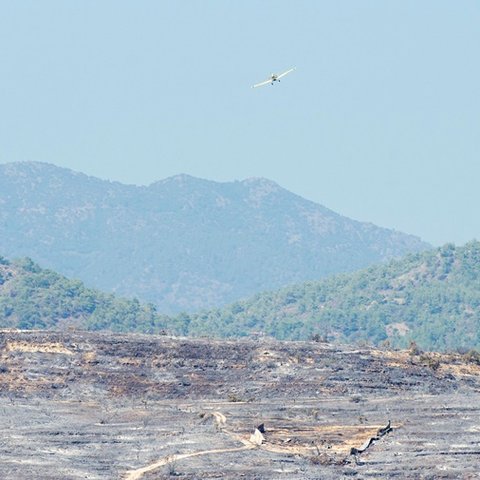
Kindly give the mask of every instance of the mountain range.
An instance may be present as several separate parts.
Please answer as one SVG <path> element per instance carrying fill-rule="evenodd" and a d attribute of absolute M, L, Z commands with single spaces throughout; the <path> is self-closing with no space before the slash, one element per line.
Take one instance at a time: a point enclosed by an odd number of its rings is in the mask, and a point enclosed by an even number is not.
<path fill-rule="evenodd" d="M 193 311 L 227 304 L 258 292 L 308 280 L 316 280 L 335 273 L 352 271 L 430 247 L 417 237 L 349 219 L 286 190 L 270 180 L 257 178 L 221 183 L 180 175 L 156 182 L 148 186 L 135 186 L 102 180 L 49 164 L 33 162 L 0 164 L 0 252 L 11 258 L 29 256 L 43 266 L 83 281 L 88 286 L 153 303 L 163 312 Z"/>

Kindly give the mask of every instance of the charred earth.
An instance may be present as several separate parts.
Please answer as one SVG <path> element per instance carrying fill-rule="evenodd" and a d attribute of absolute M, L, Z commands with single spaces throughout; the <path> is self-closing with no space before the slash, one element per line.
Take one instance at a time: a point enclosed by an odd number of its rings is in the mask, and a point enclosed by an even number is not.
<path fill-rule="evenodd" d="M 262 337 L 232 341 L 159 336 L 5 330 L 0 333 L 0 400 L 2 437 L 0 441 L 0 479 L 140 479 L 177 478 L 181 479 L 244 478 L 252 479 L 425 478 L 465 479 L 476 478 L 480 468 L 480 360 L 476 354 L 425 354 L 414 348 L 407 351 L 391 351 L 368 348 L 354 348 L 315 342 L 281 342 Z"/>

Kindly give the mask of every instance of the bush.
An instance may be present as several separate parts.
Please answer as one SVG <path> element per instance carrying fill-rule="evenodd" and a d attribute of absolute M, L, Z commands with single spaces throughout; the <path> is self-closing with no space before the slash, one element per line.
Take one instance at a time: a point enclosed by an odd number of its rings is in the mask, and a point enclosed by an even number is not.
<path fill-rule="evenodd" d="M 469 363 L 474 363 L 472 364 L 480 365 L 480 352 L 476 350 L 470 350 L 470 351 L 463 355 L 464 359 Z"/>

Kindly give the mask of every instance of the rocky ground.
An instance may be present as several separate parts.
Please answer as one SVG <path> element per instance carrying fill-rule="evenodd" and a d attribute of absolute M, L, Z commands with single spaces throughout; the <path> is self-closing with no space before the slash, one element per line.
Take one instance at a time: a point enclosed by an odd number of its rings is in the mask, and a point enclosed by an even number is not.
<path fill-rule="evenodd" d="M 474 479 L 480 471 L 480 364 L 476 356 L 427 354 L 416 351 L 393 351 L 345 347 L 313 342 L 279 342 L 264 338 L 230 341 L 113 334 L 3 331 L 0 335 L 0 479 L 154 479 L 165 478 L 194 479 L 321 479 L 356 478 Z"/>

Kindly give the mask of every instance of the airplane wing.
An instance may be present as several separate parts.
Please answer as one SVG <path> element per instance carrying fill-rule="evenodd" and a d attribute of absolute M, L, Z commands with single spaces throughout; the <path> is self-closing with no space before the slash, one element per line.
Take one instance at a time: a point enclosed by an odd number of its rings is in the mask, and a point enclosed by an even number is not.
<path fill-rule="evenodd" d="M 268 80 L 266 80 L 257 84 L 253 85 L 252 88 L 255 88 L 266 85 L 272 82 L 271 78 L 270 80 L 269 78 Z"/>
<path fill-rule="evenodd" d="M 284 72 L 277 76 L 277 79 L 279 79 L 285 76 L 295 70 L 297 68 L 293 67 L 295 68 L 292 68 Z"/>

